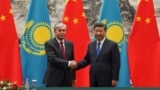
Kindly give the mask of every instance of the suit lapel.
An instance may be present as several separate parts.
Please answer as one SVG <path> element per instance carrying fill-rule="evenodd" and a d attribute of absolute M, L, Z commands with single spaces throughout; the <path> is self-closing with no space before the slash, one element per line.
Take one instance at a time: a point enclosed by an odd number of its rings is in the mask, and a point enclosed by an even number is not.
<path fill-rule="evenodd" d="M 97 43 L 98 42 L 94 41 L 91 48 L 92 52 L 93 52 L 93 56 L 95 60 L 94 60 L 95 62 L 97 58 L 96 55 L 96 47 Z M 92 49 L 93 49 L 94 50 L 92 50 Z"/>
<path fill-rule="evenodd" d="M 66 60 L 68 57 L 67 58 L 68 55 L 67 54 L 69 53 L 68 44 L 65 40 L 64 42 L 65 46 L 65 50 Z"/>
<path fill-rule="evenodd" d="M 57 40 L 56 39 L 55 37 L 53 40 L 53 45 L 56 47 L 57 51 L 57 52 L 60 58 L 61 57 L 62 59 L 63 56 L 62 55 L 60 46 Z"/>

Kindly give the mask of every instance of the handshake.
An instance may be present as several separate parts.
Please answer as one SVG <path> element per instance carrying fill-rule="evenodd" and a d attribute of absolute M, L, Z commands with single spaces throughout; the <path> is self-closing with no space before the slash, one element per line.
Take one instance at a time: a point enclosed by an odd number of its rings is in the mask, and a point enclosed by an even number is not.
<path fill-rule="evenodd" d="M 69 68 L 70 67 L 72 69 L 78 68 L 77 67 L 77 62 L 73 60 L 71 61 L 70 62 Z"/>

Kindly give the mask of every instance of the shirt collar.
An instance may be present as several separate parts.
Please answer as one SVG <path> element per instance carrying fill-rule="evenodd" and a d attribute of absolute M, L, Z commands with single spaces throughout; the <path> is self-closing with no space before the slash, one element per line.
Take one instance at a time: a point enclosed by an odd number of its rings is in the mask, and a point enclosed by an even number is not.
<path fill-rule="evenodd" d="M 59 44 L 61 42 L 57 37 L 56 39 L 58 42 Z M 62 41 L 64 44 L 64 39 Z"/>
<path fill-rule="evenodd" d="M 102 46 L 103 42 L 104 44 L 105 37 L 100 41 L 97 40 L 97 43 L 100 42 Z"/>

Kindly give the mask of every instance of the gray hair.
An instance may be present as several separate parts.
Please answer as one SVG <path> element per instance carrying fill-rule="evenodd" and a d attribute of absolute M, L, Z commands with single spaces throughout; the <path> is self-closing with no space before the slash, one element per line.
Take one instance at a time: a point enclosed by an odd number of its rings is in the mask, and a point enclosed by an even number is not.
<path fill-rule="evenodd" d="M 59 27 L 63 27 L 65 30 L 67 26 L 65 25 L 67 24 L 65 24 L 60 21 L 58 22 L 54 25 L 54 29 L 55 29 Z"/>

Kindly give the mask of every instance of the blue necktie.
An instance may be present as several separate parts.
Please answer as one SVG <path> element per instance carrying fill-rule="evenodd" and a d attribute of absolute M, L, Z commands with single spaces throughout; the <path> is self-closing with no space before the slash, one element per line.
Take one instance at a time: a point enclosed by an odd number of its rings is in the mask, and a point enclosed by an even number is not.
<path fill-rule="evenodd" d="M 100 52 L 100 44 L 102 43 L 98 42 L 97 49 L 96 50 L 97 58 Z"/>

